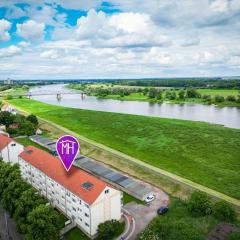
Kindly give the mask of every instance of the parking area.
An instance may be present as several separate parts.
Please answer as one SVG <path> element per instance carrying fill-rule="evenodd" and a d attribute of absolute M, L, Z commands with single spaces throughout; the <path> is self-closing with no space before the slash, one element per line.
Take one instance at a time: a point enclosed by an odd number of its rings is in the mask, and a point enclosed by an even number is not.
<path fill-rule="evenodd" d="M 128 212 L 134 219 L 135 223 L 135 228 L 130 238 L 131 240 L 136 239 L 137 235 L 146 228 L 146 227 L 157 214 L 157 210 L 159 207 L 168 205 L 169 201 L 169 199 L 168 195 L 158 188 L 152 187 L 156 197 L 156 199 L 149 204 L 147 205 L 143 205 L 132 202 L 129 203 L 124 206 L 124 210 Z"/>

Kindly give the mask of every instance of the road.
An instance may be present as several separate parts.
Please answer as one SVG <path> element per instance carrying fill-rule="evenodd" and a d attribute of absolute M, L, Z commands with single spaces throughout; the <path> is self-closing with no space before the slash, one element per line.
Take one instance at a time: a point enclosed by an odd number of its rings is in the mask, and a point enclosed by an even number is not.
<path fill-rule="evenodd" d="M 17 232 L 16 228 L 16 225 L 14 221 L 5 210 L 0 207 L 0 239 L 3 240 L 21 240 L 24 238 Z M 8 231 L 7 229 L 8 227 Z"/>

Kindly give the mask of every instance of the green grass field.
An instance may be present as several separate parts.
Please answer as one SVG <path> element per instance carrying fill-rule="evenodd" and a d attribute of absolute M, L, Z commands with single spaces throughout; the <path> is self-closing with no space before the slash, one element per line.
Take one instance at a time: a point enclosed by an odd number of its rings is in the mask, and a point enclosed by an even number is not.
<path fill-rule="evenodd" d="M 197 91 L 201 94 L 205 95 L 203 94 L 214 96 L 219 95 L 225 97 L 229 96 L 230 95 L 236 96 L 240 94 L 240 90 L 230 89 L 198 89 Z"/>
<path fill-rule="evenodd" d="M 67 240 L 86 240 L 90 239 L 80 230 L 81 229 L 75 228 L 71 230 L 66 234 L 64 235 L 64 239 Z"/>
<path fill-rule="evenodd" d="M 27 111 L 49 120 L 69 129 L 81 135 L 132 156 L 152 165 L 176 174 L 236 198 L 240 199 L 239 183 L 240 179 L 240 130 L 227 128 L 221 126 L 198 122 L 132 115 L 76 109 L 54 106 L 27 99 L 16 99 L 9 102 Z"/>
<path fill-rule="evenodd" d="M 123 194 L 123 203 L 126 204 L 130 202 L 134 202 L 138 204 L 145 204 L 145 202 L 140 200 L 129 194 L 125 192 Z"/>

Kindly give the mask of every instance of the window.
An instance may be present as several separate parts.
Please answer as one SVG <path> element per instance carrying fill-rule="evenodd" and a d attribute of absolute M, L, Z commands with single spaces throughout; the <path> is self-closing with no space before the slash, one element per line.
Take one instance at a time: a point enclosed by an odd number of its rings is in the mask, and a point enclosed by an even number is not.
<path fill-rule="evenodd" d="M 85 224 L 88 228 L 89 226 L 89 224 L 85 222 Z"/>
<path fill-rule="evenodd" d="M 90 217 L 89 216 L 86 212 L 85 215 L 86 217 Z"/>
<path fill-rule="evenodd" d="M 14 146 L 12 147 L 16 146 L 16 143 L 12 143 L 11 146 Z"/>
<path fill-rule="evenodd" d="M 106 191 L 105 189 L 105 194 L 108 194 L 109 193 L 109 189 L 107 189 Z"/>
<path fill-rule="evenodd" d="M 90 208 L 89 207 L 86 203 L 85 206 L 86 208 Z"/>
<path fill-rule="evenodd" d="M 93 187 L 94 186 L 91 182 L 87 181 L 83 183 L 82 186 L 83 188 L 87 190 L 91 190 Z"/>
<path fill-rule="evenodd" d="M 72 208 L 76 213 L 76 208 L 72 207 Z"/>
<path fill-rule="evenodd" d="M 72 201 L 75 202 L 76 202 L 76 200 L 72 198 Z"/>

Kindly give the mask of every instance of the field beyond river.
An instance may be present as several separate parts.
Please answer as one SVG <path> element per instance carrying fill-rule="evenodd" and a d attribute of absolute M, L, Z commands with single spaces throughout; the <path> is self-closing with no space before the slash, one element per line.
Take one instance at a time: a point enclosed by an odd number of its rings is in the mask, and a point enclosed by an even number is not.
<path fill-rule="evenodd" d="M 240 130 L 227 128 L 222 126 L 199 122 L 151 117 L 135 115 L 95 111 L 69 108 L 51 105 L 28 99 L 15 99 L 8 101 L 12 104 L 21 109 L 53 122 L 90 139 L 122 152 L 161 169 L 163 169 L 211 188 L 235 198 L 240 199 L 239 183 L 240 181 Z"/>

